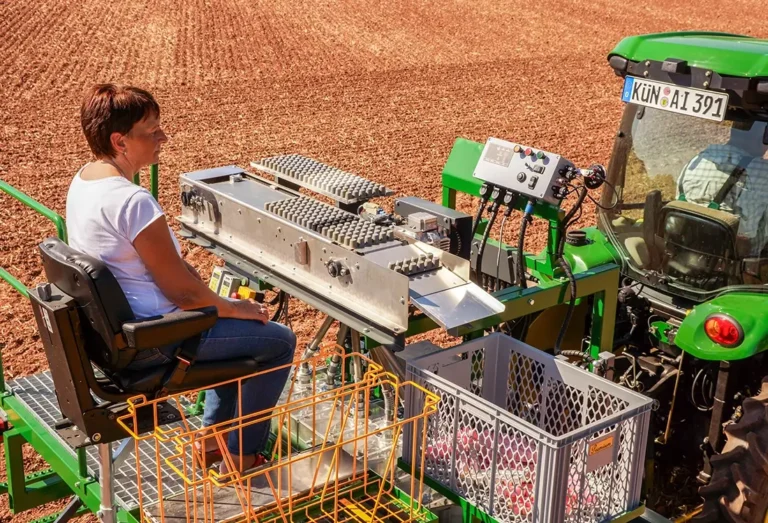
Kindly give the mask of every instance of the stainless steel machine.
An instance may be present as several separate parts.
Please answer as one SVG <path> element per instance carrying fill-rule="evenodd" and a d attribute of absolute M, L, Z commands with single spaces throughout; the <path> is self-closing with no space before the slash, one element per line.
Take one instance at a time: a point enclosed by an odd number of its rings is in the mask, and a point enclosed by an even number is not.
<path fill-rule="evenodd" d="M 234 165 L 181 174 L 180 181 L 183 234 L 222 257 L 231 269 L 253 280 L 262 280 L 312 305 L 347 326 L 385 345 L 397 344 L 408 328 L 411 306 L 429 317 L 448 332 L 502 312 L 505 306 L 470 280 L 470 262 L 459 254 L 471 245 L 471 216 L 415 197 L 395 200 L 395 212 L 390 215 L 368 200 L 393 194 L 391 189 L 297 154 L 267 158 L 251 164 L 259 173 L 248 172 Z M 274 181 L 260 175 L 274 176 Z"/>

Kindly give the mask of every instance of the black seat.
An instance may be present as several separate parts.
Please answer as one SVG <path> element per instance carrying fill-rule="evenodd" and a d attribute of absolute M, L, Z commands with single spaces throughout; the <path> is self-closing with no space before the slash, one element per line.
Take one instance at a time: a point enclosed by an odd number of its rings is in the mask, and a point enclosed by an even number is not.
<path fill-rule="evenodd" d="M 56 238 L 48 238 L 39 246 L 48 283 L 31 290 L 30 295 L 56 389 L 62 414 L 90 437 L 98 429 L 88 422 L 90 411 L 102 411 L 95 417 L 104 416 L 114 421 L 115 405 L 139 394 L 154 396 L 204 387 L 258 371 L 256 360 L 248 358 L 209 362 L 196 362 L 195 357 L 202 333 L 213 326 L 217 319 L 217 309 L 213 307 L 177 312 L 150 318 L 136 319 L 120 285 L 104 263 L 75 250 Z M 175 360 L 167 364 L 143 370 L 132 370 L 127 368 L 139 352 L 160 347 L 175 347 Z M 100 431 L 98 440 L 105 442 L 104 435 Z M 92 394 L 107 402 L 95 401 Z"/>

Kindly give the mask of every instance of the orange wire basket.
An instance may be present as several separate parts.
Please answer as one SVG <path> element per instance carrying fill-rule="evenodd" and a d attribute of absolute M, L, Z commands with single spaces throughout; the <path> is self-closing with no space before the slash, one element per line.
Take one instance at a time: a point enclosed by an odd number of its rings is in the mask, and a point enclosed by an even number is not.
<path fill-rule="evenodd" d="M 428 522 L 436 519 L 421 503 L 424 494 L 423 474 L 413 474 L 404 480 L 396 477 L 399 443 L 405 427 L 409 426 L 410 449 L 414 450 L 409 462 L 416 463 L 416 449 L 426 445 L 426 418 L 437 411 L 438 396 L 412 382 L 402 382 L 360 353 L 345 354 L 342 348 L 335 346 L 324 350 L 323 355 L 300 362 L 314 379 L 322 374 L 328 355 L 341 362 L 341 385 L 327 386 L 325 380 L 313 379 L 308 383 L 299 383 L 294 372 L 276 409 L 236 417 L 224 423 L 203 428 L 198 418 L 184 414 L 186 398 L 192 391 L 149 400 L 142 395 L 129 400 L 129 413 L 117 420 L 135 441 L 136 479 L 141 520 L 154 523 L 285 522 Z M 199 449 L 209 440 L 214 440 L 222 451 L 228 471 L 238 470 L 239 463 L 226 450 L 226 438 L 235 430 L 241 437 L 243 428 L 260 422 L 269 422 L 276 437 L 267 463 L 244 472 L 220 473 Z M 372 403 L 381 389 L 388 389 L 396 406 L 404 398 L 420 406 L 390 420 L 372 416 Z M 152 410 L 156 428 L 152 433 L 138 434 L 132 428 L 139 426 L 138 415 L 145 416 Z M 157 427 L 167 405 L 175 406 L 181 413 L 181 422 Z M 273 369 L 220 384 L 237 386 L 239 405 L 243 382 Z M 347 366 L 365 371 L 356 371 L 357 381 L 347 383 Z"/>

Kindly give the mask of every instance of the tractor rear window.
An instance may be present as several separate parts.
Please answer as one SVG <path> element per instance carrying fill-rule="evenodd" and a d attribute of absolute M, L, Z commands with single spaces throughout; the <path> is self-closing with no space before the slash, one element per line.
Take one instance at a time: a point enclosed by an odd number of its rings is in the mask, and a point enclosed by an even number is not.
<path fill-rule="evenodd" d="M 765 121 L 713 121 L 647 108 L 631 107 L 635 113 L 630 132 L 612 160 L 609 177 L 620 195 L 620 203 L 613 211 L 603 211 L 602 226 L 610 230 L 613 239 L 631 267 L 640 273 L 653 274 L 654 281 L 678 287 L 690 294 L 710 293 L 731 285 L 768 284 L 768 131 Z"/>

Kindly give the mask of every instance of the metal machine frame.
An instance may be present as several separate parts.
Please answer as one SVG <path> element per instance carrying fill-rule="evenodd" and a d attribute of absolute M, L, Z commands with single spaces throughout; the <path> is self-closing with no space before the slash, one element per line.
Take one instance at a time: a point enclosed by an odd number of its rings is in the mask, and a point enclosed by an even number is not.
<path fill-rule="evenodd" d="M 12 511 L 19 512 L 71 495 L 74 499 L 62 514 L 41 519 L 35 523 L 50 522 L 59 516 L 63 522 L 76 513 L 104 511 L 104 491 L 96 471 L 100 460 L 103 475 L 112 474 L 114 457 L 102 452 L 101 460 L 81 448 L 74 451 L 61 440 L 30 403 L 5 385 L 0 367 L 0 407 L 8 416 L 3 435 L 6 450 L 7 484 L 0 484 L 0 494 L 8 492 Z M 470 339 L 482 336 L 485 330 L 501 323 L 569 302 L 568 281 L 558 269 L 554 256 L 560 233 L 558 226 L 564 215 L 563 211 L 549 204 L 541 203 L 535 206 L 534 215 L 549 221 L 548 246 L 540 255 L 525 254 L 526 266 L 538 280 L 538 285 L 525 289 L 511 287 L 492 294 L 506 306 L 500 314 L 462 326 L 450 334 Z M 389 367 L 399 365 L 389 350 L 376 349 L 381 345 L 404 346 L 408 337 L 433 330 L 439 326 L 425 314 L 410 314 L 407 332 L 394 336 L 387 332 L 372 332 L 370 324 L 324 301 L 304 293 L 285 279 L 279 278 L 223 247 L 203 238 L 186 235 L 189 240 L 196 242 L 223 259 L 231 271 L 255 281 L 260 288 L 278 287 L 329 315 L 320 332 L 325 333 L 334 318 L 339 320 L 345 333 L 350 331 L 353 351 L 361 344 L 376 359 L 389 358 Z M 589 299 L 592 319 L 591 335 L 588 341 L 590 352 L 594 357 L 611 347 L 616 304 L 613 298 L 618 290 L 619 267 L 613 264 L 601 264 L 593 266 L 573 270 L 578 283 L 577 303 Z M 478 196 L 482 183 L 471 175 L 483 149 L 483 144 L 458 138 L 443 170 L 443 206 L 455 209 L 457 192 Z M 10 186 L 0 182 L 0 188 L 53 221 L 61 239 L 65 240 L 66 228 L 62 217 Z M 26 443 L 30 443 L 50 466 L 49 470 L 25 475 L 20 447 Z M 115 522 L 138 523 L 137 511 L 128 511 L 119 506 L 115 508 Z M 0 268 L 0 276 L 21 293 L 27 295 L 24 285 Z M 156 196 L 158 185 L 157 166 L 153 166 L 150 175 L 151 192 Z M 459 503 L 465 516 L 483 516 L 459 500 L 453 500 Z M 521 211 L 527 202 L 521 199 L 513 205 Z M 189 407 L 190 414 L 200 407 L 199 401 Z M 619 521 L 629 521 L 629 514 Z M 108 488 L 106 495 L 114 495 Z"/>

